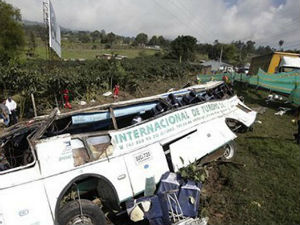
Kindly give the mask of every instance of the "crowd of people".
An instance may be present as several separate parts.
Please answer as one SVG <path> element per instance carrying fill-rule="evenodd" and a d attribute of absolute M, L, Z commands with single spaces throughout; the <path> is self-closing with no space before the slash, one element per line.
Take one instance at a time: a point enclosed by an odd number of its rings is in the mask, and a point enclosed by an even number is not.
<path fill-rule="evenodd" d="M 0 104 L 0 123 L 2 123 L 7 127 L 8 127 L 17 123 L 18 122 L 17 111 L 17 103 L 10 97 L 6 98 L 8 99 L 3 99 Z"/>

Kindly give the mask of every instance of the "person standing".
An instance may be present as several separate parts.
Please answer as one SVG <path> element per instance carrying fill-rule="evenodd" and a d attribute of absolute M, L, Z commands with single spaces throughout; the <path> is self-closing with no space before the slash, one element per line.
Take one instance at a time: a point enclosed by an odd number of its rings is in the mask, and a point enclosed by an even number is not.
<path fill-rule="evenodd" d="M 113 92 L 114 96 L 113 94 L 114 99 L 118 99 L 119 91 L 120 87 L 117 83 L 114 87 Z"/>
<path fill-rule="evenodd" d="M 294 121 L 296 124 L 297 122 L 298 128 L 298 133 L 295 133 L 294 136 L 296 140 L 297 144 L 300 144 L 300 106 L 298 106 L 296 113 L 296 117 Z"/>
<path fill-rule="evenodd" d="M 1 104 L 0 102 L 0 123 L 2 123 L 7 127 L 8 127 L 10 122 L 9 115 L 9 110 L 5 104 L 5 100 L 3 100 Z"/>
<path fill-rule="evenodd" d="M 5 104 L 9 111 L 10 125 L 12 125 L 16 124 L 18 119 L 17 118 L 17 113 L 16 111 L 17 107 L 17 103 L 11 98 L 13 97 L 8 97 L 8 98 L 5 103 Z"/>
<path fill-rule="evenodd" d="M 70 93 L 68 89 L 66 88 L 65 88 L 62 93 L 63 93 L 63 98 L 65 102 L 64 104 L 64 108 L 72 109 L 72 105 L 70 103 Z"/>

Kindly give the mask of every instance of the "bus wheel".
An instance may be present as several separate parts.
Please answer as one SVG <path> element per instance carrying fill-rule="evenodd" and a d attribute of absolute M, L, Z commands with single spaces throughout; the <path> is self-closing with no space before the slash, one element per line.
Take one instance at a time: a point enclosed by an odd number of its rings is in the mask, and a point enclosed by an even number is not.
<path fill-rule="evenodd" d="M 61 225 L 107 225 L 106 220 L 104 214 L 101 209 L 101 208 L 96 205 L 90 201 L 88 200 L 82 199 L 80 200 L 75 200 L 67 203 L 59 210 L 58 219 L 58 224 Z"/>
<path fill-rule="evenodd" d="M 233 141 L 229 143 L 224 146 L 224 150 L 223 157 L 221 157 L 225 160 L 231 160 L 233 158 L 236 151 L 236 146 L 234 141 Z"/>

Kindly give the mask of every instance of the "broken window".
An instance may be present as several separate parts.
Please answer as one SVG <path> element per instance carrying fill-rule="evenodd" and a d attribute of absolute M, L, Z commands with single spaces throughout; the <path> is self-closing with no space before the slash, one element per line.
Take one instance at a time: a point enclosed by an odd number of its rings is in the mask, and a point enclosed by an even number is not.
<path fill-rule="evenodd" d="M 89 148 L 92 154 L 92 157 L 96 160 L 106 157 L 112 154 L 113 149 L 111 144 L 110 143 L 110 139 L 108 135 L 104 135 L 106 136 L 100 136 L 90 137 L 86 139 Z"/>
<path fill-rule="evenodd" d="M 11 169 L 23 166 L 25 166 L 33 162 L 34 162 L 34 157 L 30 147 L 27 140 L 27 136 L 34 130 L 34 126 L 32 129 L 25 128 L 19 130 L 12 135 L 7 136 L 3 136 L 0 140 L 0 172 L 2 171 Z"/>
<path fill-rule="evenodd" d="M 74 166 L 79 166 L 84 164 L 88 162 L 89 162 L 89 156 L 83 142 L 79 139 L 72 139 L 71 142 L 72 149 L 74 161 Z"/>

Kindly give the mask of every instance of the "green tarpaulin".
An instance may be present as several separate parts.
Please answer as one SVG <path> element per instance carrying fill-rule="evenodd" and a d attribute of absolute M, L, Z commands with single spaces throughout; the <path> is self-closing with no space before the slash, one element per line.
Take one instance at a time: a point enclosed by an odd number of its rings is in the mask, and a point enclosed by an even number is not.
<path fill-rule="evenodd" d="M 202 74 L 197 75 L 197 78 L 200 83 L 208 82 L 213 80 L 220 81 L 223 79 L 223 76 L 227 76 L 232 82 L 232 80 L 249 83 L 251 85 L 263 87 L 274 91 L 290 95 L 290 99 L 294 104 L 300 105 L 300 71 L 285 72 L 272 74 L 266 74 L 263 70 L 259 69 L 258 74 L 254 76 L 249 76 L 245 74 L 231 73 L 223 73 L 208 75 L 200 75 Z"/>

